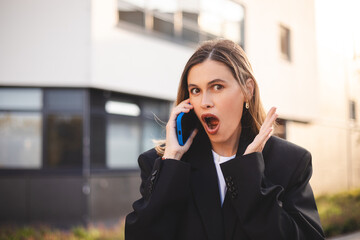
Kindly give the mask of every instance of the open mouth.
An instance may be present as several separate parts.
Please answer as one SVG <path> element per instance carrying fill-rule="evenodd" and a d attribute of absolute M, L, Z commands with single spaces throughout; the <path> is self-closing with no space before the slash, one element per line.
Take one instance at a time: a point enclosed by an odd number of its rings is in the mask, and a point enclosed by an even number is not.
<path fill-rule="evenodd" d="M 212 134 L 216 133 L 218 129 L 220 120 L 214 115 L 212 114 L 204 114 L 203 116 L 202 114 L 202 119 L 206 126 L 208 132 Z"/>

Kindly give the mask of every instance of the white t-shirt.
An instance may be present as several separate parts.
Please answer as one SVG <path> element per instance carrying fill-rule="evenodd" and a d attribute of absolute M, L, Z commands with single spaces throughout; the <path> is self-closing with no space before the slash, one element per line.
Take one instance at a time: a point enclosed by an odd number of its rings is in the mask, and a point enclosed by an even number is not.
<path fill-rule="evenodd" d="M 218 179 L 219 185 L 219 189 L 221 201 L 221 205 L 222 205 L 225 197 L 226 191 L 226 186 L 223 174 L 221 170 L 220 164 L 228 161 L 234 158 L 235 158 L 236 155 L 231 156 L 229 157 L 225 157 L 221 156 L 212 150 L 214 161 L 216 168 Z"/>

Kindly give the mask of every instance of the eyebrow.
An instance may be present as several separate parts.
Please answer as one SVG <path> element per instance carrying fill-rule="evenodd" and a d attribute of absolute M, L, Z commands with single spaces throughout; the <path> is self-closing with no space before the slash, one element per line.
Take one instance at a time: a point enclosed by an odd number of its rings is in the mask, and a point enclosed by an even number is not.
<path fill-rule="evenodd" d="M 211 80 L 211 81 L 207 83 L 208 86 L 213 84 L 219 82 L 225 83 L 227 81 L 220 79 L 213 79 L 215 80 Z M 188 88 L 192 87 L 196 87 L 198 85 L 194 84 L 190 84 L 189 83 Z"/>

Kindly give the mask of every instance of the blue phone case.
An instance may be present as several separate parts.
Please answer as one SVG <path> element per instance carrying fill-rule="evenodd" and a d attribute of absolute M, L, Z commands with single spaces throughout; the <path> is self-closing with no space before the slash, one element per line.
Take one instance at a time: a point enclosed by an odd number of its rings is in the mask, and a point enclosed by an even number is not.
<path fill-rule="evenodd" d="M 178 140 L 179 145 L 182 146 L 186 143 L 187 139 L 191 136 L 192 131 L 199 126 L 199 121 L 194 111 L 192 110 L 187 113 L 182 112 L 177 116 L 176 121 L 176 132 Z"/>
<path fill-rule="evenodd" d="M 177 116 L 176 121 L 176 129 L 178 141 L 180 146 L 183 146 L 185 144 L 183 140 L 183 131 L 181 122 L 183 115 L 184 117 L 184 112 L 182 112 Z"/>

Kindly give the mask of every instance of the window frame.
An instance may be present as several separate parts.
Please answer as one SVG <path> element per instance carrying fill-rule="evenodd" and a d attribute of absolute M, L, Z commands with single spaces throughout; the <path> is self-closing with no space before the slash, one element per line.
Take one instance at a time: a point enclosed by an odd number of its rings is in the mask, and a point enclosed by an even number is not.
<path fill-rule="evenodd" d="M 37 110 L 21 109 L 0 109 L 0 112 L 7 112 L 22 113 L 26 112 L 35 113 L 39 113 L 42 124 L 41 129 L 41 138 L 40 142 L 41 146 L 41 157 L 40 161 L 41 165 L 40 168 L 7 168 L 9 167 L 0 168 L 0 176 L 24 175 L 25 176 L 43 176 L 44 174 L 67 175 L 71 176 L 75 175 L 77 176 L 83 174 L 85 165 L 84 162 L 84 142 L 82 145 L 83 157 L 81 160 L 82 163 L 80 167 L 62 168 L 61 167 L 51 168 L 46 167 L 45 154 L 47 144 L 45 140 L 46 132 L 46 128 L 45 117 L 53 111 L 48 111 L 45 106 L 45 96 L 47 90 L 79 90 L 84 91 L 84 104 L 81 115 L 83 119 L 83 140 L 84 136 L 88 135 L 85 121 L 88 121 L 85 114 L 89 103 L 86 99 L 87 94 L 87 88 L 77 88 L 63 87 L 59 88 L 51 87 L 35 87 L 13 86 L 1 86 L 0 89 L 37 89 L 41 90 L 42 98 L 42 104 L 41 108 Z M 60 114 L 64 112 L 60 111 L 56 111 Z"/>
<path fill-rule="evenodd" d="M 1 109 L 0 112 L 23 112 L 38 113 L 42 122 L 41 131 L 42 131 L 40 140 L 41 148 L 41 164 L 40 168 L 0 168 L 0 176 L 22 175 L 27 176 L 43 176 L 48 174 L 53 175 L 64 175 L 75 176 L 82 175 L 87 176 L 91 174 L 126 174 L 129 172 L 139 171 L 138 167 L 125 168 L 107 168 L 106 165 L 102 165 L 97 162 L 93 163 L 94 146 L 92 145 L 93 131 L 91 123 L 93 117 L 100 117 L 100 121 L 104 116 L 104 126 L 106 131 L 109 116 L 112 115 L 105 112 L 105 104 L 107 100 L 118 100 L 132 102 L 136 103 L 141 108 L 141 113 L 139 117 L 122 116 L 116 115 L 115 118 L 132 119 L 137 118 L 140 129 L 140 141 L 138 145 L 139 152 L 141 152 L 144 144 L 143 142 L 144 126 L 146 121 L 149 121 L 149 116 L 145 114 L 145 105 L 150 101 L 155 104 L 164 104 L 157 116 L 162 120 L 166 122 L 173 102 L 166 100 L 140 96 L 100 89 L 90 88 L 71 88 L 63 87 L 59 88 L 51 87 L 24 87 L 2 86 L 0 88 L 40 89 L 42 93 L 42 105 L 41 110 Z M 82 161 L 82 165 L 70 168 L 54 167 L 46 167 L 46 149 L 49 147 L 45 140 L 47 123 L 45 121 L 47 116 L 52 113 L 56 113 L 63 114 L 64 110 L 53 110 L 49 111 L 45 106 L 44 102 L 46 101 L 45 92 L 52 89 L 57 90 L 79 90 L 84 91 L 83 98 L 83 108 L 81 112 L 83 122 Z M 95 102 L 92 96 L 94 92 L 100 96 L 99 102 Z M 78 115 L 79 111 L 68 110 L 66 113 L 74 113 Z M 106 149 L 105 153 L 101 153 L 101 157 L 104 157 L 106 162 Z M 103 144 L 106 148 L 106 143 Z"/>
<path fill-rule="evenodd" d="M 91 174 L 98 174 L 96 175 L 106 174 L 131 173 L 129 172 L 139 171 L 137 164 L 132 167 L 111 168 L 107 167 L 106 160 L 107 162 L 107 152 L 106 148 L 108 139 L 106 133 L 110 117 L 129 120 L 129 119 L 136 120 L 140 130 L 139 134 L 138 153 L 142 152 L 144 144 L 143 140 L 144 128 L 145 122 L 150 120 L 146 114 L 146 103 L 151 102 L 157 104 L 164 104 L 165 109 L 163 115 L 156 115 L 163 121 L 167 121 L 173 102 L 167 100 L 129 94 L 117 92 L 113 92 L 109 90 L 91 89 L 90 92 L 90 102 L 97 102 L 97 106 L 91 103 L 89 104 L 94 107 L 90 109 L 90 120 L 94 117 L 98 117 L 106 122 L 104 130 L 105 131 L 104 140 L 99 142 L 104 143 L 102 152 L 103 162 L 98 162 L 94 154 L 94 149 L 91 149 L 91 165 L 90 170 Z M 116 101 L 133 103 L 139 106 L 140 110 L 140 115 L 136 117 L 109 113 L 106 112 L 105 107 L 107 101 Z M 94 134 L 92 127 L 91 127 L 90 132 Z M 98 96 L 104 96 L 104 99 Z M 134 159 L 135 163 L 138 159 Z"/>
<path fill-rule="evenodd" d="M 287 26 L 283 24 L 279 24 L 279 47 L 281 58 L 289 62 L 293 61 L 292 60 L 292 40 L 291 42 L 292 36 L 290 27 Z M 283 52 L 282 45 L 283 37 L 283 33 L 286 33 L 286 41 L 287 47 L 286 45 L 287 51 L 287 53 Z"/>
<path fill-rule="evenodd" d="M 173 20 L 172 22 L 174 26 L 173 31 L 173 36 L 167 35 L 154 30 L 153 23 L 154 17 L 158 17 L 161 16 L 161 13 L 154 13 L 152 9 L 148 9 L 146 6 L 142 7 L 133 5 L 134 9 L 143 12 L 144 18 L 144 23 L 140 25 L 122 20 L 120 18 L 120 10 L 117 11 L 118 15 L 118 22 L 117 26 L 124 29 L 148 35 L 183 45 L 188 46 L 192 48 L 196 47 L 200 42 L 211 39 L 216 38 L 221 38 L 224 36 L 217 35 L 215 36 L 208 32 L 201 30 L 199 24 L 196 25 L 197 27 L 192 26 L 192 24 L 184 24 L 181 17 L 183 13 L 182 9 L 178 8 L 175 10 Z M 240 42 L 236 42 L 245 50 L 245 29 L 246 13 L 246 9 L 245 5 L 237 1 L 233 0 L 223 0 L 226 1 L 232 2 L 240 6 L 243 10 L 244 15 L 242 20 L 239 24 L 241 36 Z M 190 41 L 183 37 L 183 28 L 185 27 L 192 31 L 197 31 L 199 39 L 199 41 L 197 42 Z M 128 1 L 120 0 L 118 1 L 132 5 Z M 199 13 L 202 11 L 199 7 Z"/>

